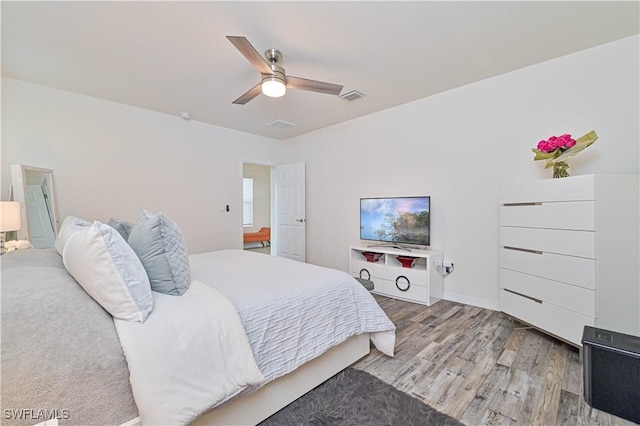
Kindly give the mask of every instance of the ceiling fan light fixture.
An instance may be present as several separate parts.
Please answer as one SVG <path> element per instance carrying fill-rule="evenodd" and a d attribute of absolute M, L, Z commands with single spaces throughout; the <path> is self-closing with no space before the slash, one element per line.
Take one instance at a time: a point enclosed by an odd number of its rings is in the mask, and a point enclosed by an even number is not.
<path fill-rule="evenodd" d="M 267 96 L 272 97 L 281 97 L 285 95 L 286 91 L 286 85 L 285 81 L 280 78 L 276 76 L 268 76 L 263 78 L 262 83 L 262 93 Z"/>
<path fill-rule="evenodd" d="M 239 51 L 261 74 L 261 81 L 231 103 L 236 104 L 243 105 L 255 98 L 261 93 L 270 97 L 280 97 L 285 95 L 287 87 L 300 90 L 310 91 L 332 95 L 339 95 L 344 87 L 341 85 L 286 75 L 285 69 L 277 63 L 282 60 L 282 53 L 276 49 L 268 49 L 262 57 L 246 38 L 241 36 L 227 36 L 227 38 Z"/>

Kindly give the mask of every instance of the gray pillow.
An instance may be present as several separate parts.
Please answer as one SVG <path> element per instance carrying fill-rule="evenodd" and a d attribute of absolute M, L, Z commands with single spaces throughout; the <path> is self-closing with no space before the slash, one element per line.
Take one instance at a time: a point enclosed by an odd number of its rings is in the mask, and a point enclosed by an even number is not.
<path fill-rule="evenodd" d="M 129 235 L 128 242 L 131 247 L 138 256 L 148 275 L 152 290 L 171 295 L 182 295 L 187 291 L 190 285 L 190 266 L 183 234 L 175 222 L 161 213 L 155 214 L 144 210 L 137 223 L 133 226 Z"/>
<path fill-rule="evenodd" d="M 134 223 L 128 221 L 124 221 L 117 218 L 110 218 L 108 225 L 112 227 L 118 231 L 125 241 L 127 241 L 130 233 Z"/>

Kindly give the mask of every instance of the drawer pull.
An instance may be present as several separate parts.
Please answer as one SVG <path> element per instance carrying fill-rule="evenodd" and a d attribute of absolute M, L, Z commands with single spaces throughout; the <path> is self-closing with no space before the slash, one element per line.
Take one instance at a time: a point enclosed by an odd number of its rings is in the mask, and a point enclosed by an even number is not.
<path fill-rule="evenodd" d="M 519 203 L 505 203 L 502 205 L 506 207 L 521 206 L 541 206 L 542 204 L 542 202 L 523 202 Z"/>
<path fill-rule="evenodd" d="M 544 252 L 536 250 L 520 248 L 508 246 L 503 246 L 504 249 L 518 251 L 526 252 L 528 253 L 542 255 L 543 253 Z"/>
<path fill-rule="evenodd" d="M 395 283 L 397 289 L 404 292 L 408 291 L 410 287 L 410 283 L 409 279 L 405 276 L 400 275 L 396 278 Z M 406 287 L 405 288 L 401 288 L 399 284 L 401 283 L 406 285 Z"/>
<path fill-rule="evenodd" d="M 359 277 L 365 279 L 369 280 L 371 279 L 371 275 L 370 273 L 367 269 L 363 268 L 364 269 L 361 269 L 359 273 Z"/>
<path fill-rule="evenodd" d="M 534 298 L 530 296 L 525 295 L 511 290 L 504 288 L 504 291 L 520 296 L 528 299 L 540 304 L 542 304 L 542 300 Z"/>

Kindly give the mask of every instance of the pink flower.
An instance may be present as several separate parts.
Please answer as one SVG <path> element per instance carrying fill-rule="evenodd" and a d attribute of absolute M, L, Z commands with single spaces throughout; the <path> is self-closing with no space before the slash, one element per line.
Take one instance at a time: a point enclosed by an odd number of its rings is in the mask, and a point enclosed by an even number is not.
<path fill-rule="evenodd" d="M 570 134 L 564 134 L 560 136 L 552 136 L 547 140 L 540 140 L 537 146 L 537 149 L 543 152 L 548 153 L 554 152 L 558 149 L 564 151 L 570 148 L 576 144 L 576 141 L 572 138 Z"/>
<path fill-rule="evenodd" d="M 582 150 L 594 143 L 599 138 L 594 130 L 579 138 L 580 143 L 569 134 L 563 134 L 559 136 L 551 136 L 546 140 L 540 140 L 535 148 L 531 149 L 535 154 L 534 160 L 543 160 L 547 161 L 546 168 L 577 154 Z M 578 147 L 575 149 L 571 148 Z"/>
<path fill-rule="evenodd" d="M 569 148 L 574 145 L 575 145 L 576 141 L 570 137 L 572 136 L 568 134 L 564 134 L 559 137 L 558 138 L 558 144 L 561 149 L 565 149 Z"/>
<path fill-rule="evenodd" d="M 566 148 L 570 148 L 576 144 L 576 142 L 569 134 L 565 134 L 560 137 L 565 141 Z"/>

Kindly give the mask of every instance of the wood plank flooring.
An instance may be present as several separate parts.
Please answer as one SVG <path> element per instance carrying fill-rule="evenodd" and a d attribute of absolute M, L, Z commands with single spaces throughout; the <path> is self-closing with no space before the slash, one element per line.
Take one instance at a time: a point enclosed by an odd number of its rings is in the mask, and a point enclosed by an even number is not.
<path fill-rule="evenodd" d="M 582 396 L 582 367 L 578 349 L 525 326 L 502 313 L 443 300 L 429 307 L 375 295 L 380 305 L 397 327 L 396 355 L 393 359 L 374 350 L 353 366 L 378 377 L 388 383 L 468 425 L 635 425 L 633 423 L 590 407 Z"/>

